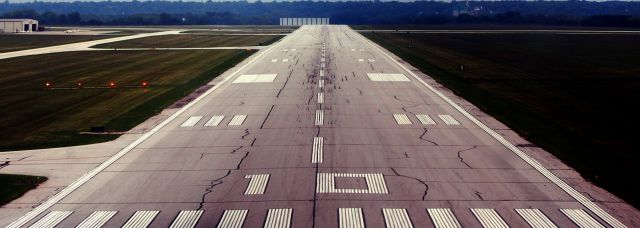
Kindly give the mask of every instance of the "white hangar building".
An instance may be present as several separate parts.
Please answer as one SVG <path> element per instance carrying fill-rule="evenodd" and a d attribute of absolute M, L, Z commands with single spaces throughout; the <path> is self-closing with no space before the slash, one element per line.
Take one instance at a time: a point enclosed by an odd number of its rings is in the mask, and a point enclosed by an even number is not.
<path fill-rule="evenodd" d="M 38 29 L 38 22 L 37 20 L 29 19 L 0 19 L 0 32 L 5 33 L 11 33 L 30 32 L 37 31 Z"/>

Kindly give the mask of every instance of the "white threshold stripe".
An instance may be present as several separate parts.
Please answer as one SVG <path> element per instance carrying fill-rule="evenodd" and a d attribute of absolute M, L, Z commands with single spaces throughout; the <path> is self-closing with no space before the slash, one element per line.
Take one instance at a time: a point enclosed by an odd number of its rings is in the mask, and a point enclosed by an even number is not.
<path fill-rule="evenodd" d="M 201 210 L 187 210 L 185 211 L 180 211 L 180 212 L 171 225 L 170 228 L 191 228 L 195 227 L 195 226 L 203 213 L 203 211 Z"/>
<path fill-rule="evenodd" d="M 393 114 L 393 116 L 398 125 L 409 125 L 413 123 L 411 121 L 406 114 Z"/>
<path fill-rule="evenodd" d="M 213 116 L 203 125 L 206 127 L 218 126 L 224 118 L 226 116 L 222 115 L 218 115 L 220 116 Z"/>
<path fill-rule="evenodd" d="M 153 135 L 204 98 L 215 91 L 240 72 L 251 65 L 266 53 L 279 46 L 287 40 L 291 39 L 297 32 L 293 32 L 283 39 L 274 45 L 260 52 L 252 59 L 242 66 L 237 69 L 228 76 L 195 99 L 187 104 L 156 126 L 136 140 L 128 145 L 117 153 L 112 156 L 104 162 L 75 181 L 59 192 L 12 223 L 7 226 L 7 228 L 19 228 L 61 200 L 91 179 L 130 151 Z"/>
<path fill-rule="evenodd" d="M 75 227 L 78 228 L 99 228 L 101 227 L 118 212 L 116 211 L 95 211 L 90 215 L 77 226 Z"/>
<path fill-rule="evenodd" d="M 30 226 L 30 228 L 53 228 L 74 212 L 72 211 L 51 211 L 50 213 L 45 216 L 35 223 Z"/>
<path fill-rule="evenodd" d="M 360 208 L 339 208 L 338 212 L 339 216 L 339 227 L 342 228 L 363 228 L 365 227 L 365 223 L 363 217 L 362 209 Z"/>
<path fill-rule="evenodd" d="M 446 208 L 428 208 L 427 211 L 433 223 L 436 228 L 461 228 L 460 224 L 451 210 L 452 209 Z"/>
<path fill-rule="evenodd" d="M 270 174 L 255 174 L 253 175 L 246 175 L 245 178 L 250 180 L 246 190 L 244 194 L 247 195 L 264 194 L 268 184 L 270 176 Z"/>
<path fill-rule="evenodd" d="M 312 154 L 311 163 L 322 163 L 323 161 L 323 137 L 314 137 L 312 150 Z"/>
<path fill-rule="evenodd" d="M 535 228 L 557 228 L 557 226 L 550 220 L 538 209 L 515 209 L 518 214 L 532 227 Z"/>
<path fill-rule="evenodd" d="M 323 92 L 319 92 L 318 95 L 317 102 L 320 104 L 324 103 L 324 94 Z"/>
<path fill-rule="evenodd" d="M 438 115 L 439 118 L 447 125 L 457 125 L 461 124 L 450 115 L 444 114 L 446 115 Z"/>
<path fill-rule="evenodd" d="M 481 224 L 484 228 L 509 228 L 508 224 L 506 223 L 494 209 L 488 208 L 470 208 L 471 211 Z"/>
<path fill-rule="evenodd" d="M 413 226 L 409 216 L 406 210 L 407 209 L 395 208 L 383 208 L 383 214 L 385 221 L 386 228 L 413 228 Z"/>
<path fill-rule="evenodd" d="M 317 126 L 319 126 L 323 125 L 324 119 L 324 115 L 323 110 L 316 110 L 315 121 L 315 125 Z"/>
<path fill-rule="evenodd" d="M 294 209 L 288 208 L 285 208 L 281 209 L 269 209 L 267 215 L 267 217 L 265 221 L 264 228 L 290 228 L 291 226 L 291 221 L 293 210 Z"/>
<path fill-rule="evenodd" d="M 241 228 L 245 220 L 248 210 L 225 210 L 222 217 L 219 222 L 217 228 Z"/>
<path fill-rule="evenodd" d="M 604 226 L 599 223 L 587 213 L 581 209 L 560 209 L 560 211 L 564 214 L 570 219 L 577 225 L 582 228 L 604 228 Z"/>
<path fill-rule="evenodd" d="M 159 211 L 136 211 L 133 215 L 122 227 L 123 228 L 144 228 L 148 227 L 155 218 L 158 215 Z"/>
<path fill-rule="evenodd" d="M 425 81 L 405 66 L 400 63 L 390 55 L 385 52 L 379 45 L 375 44 L 357 32 L 354 32 L 367 43 L 393 62 L 399 66 L 431 91 L 457 110 L 463 115 L 506 147 L 563 190 L 581 204 L 610 225 L 615 228 L 626 228 L 627 226 L 622 223 L 617 219 L 605 211 L 596 204 L 577 191 L 546 168 L 536 160 L 532 158 L 515 146 L 489 127 L 487 126 L 449 98 Z"/>
<path fill-rule="evenodd" d="M 235 115 L 231 120 L 228 125 L 231 126 L 238 126 L 242 125 L 245 120 L 247 116 L 248 115 Z"/>
<path fill-rule="evenodd" d="M 417 119 L 422 123 L 420 124 L 427 125 L 435 125 L 436 123 L 429 115 L 425 114 L 416 114 Z"/>
<path fill-rule="evenodd" d="M 191 116 L 180 125 L 180 127 L 192 127 L 196 125 L 203 117 L 204 116 Z"/>

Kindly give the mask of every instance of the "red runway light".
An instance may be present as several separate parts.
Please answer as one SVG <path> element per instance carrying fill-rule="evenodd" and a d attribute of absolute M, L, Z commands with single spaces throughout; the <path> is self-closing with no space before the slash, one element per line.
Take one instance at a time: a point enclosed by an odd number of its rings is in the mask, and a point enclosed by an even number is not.
<path fill-rule="evenodd" d="M 83 83 L 82 82 L 78 82 L 77 85 L 77 87 L 83 87 Z"/>
<path fill-rule="evenodd" d="M 52 83 L 48 82 L 45 82 L 44 86 L 45 84 L 45 87 L 49 88 L 52 87 Z"/>
<path fill-rule="evenodd" d="M 141 83 L 142 88 L 143 87 L 147 87 L 149 85 L 148 82 L 144 81 Z"/>
<path fill-rule="evenodd" d="M 116 83 L 114 82 L 110 82 L 109 85 L 110 88 L 115 88 L 116 87 Z"/>

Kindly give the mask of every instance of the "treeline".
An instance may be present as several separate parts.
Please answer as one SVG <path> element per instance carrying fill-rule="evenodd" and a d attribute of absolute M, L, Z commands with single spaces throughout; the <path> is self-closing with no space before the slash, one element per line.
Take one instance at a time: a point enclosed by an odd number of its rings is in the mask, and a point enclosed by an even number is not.
<path fill-rule="evenodd" d="M 356 25 L 361 24 L 470 24 L 474 23 L 555 25 L 640 27 L 640 2 L 596 2 L 574 1 L 553 2 L 541 1 L 533 2 L 529 1 L 471 2 L 469 6 L 461 2 L 367 2 L 258 2 L 254 3 L 244 2 L 180 2 L 154 1 L 108 2 L 81 2 L 59 3 L 43 2 L 21 3 L 0 3 L 0 18 L 35 18 L 45 25 L 181 25 L 226 24 L 232 25 L 247 24 L 277 24 L 280 17 L 330 17 L 332 23 Z"/>

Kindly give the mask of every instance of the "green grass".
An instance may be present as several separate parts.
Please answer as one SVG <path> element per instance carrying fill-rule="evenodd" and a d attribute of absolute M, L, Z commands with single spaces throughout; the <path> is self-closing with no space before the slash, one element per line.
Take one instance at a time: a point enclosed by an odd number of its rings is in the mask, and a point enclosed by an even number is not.
<path fill-rule="evenodd" d="M 71 43 L 103 39 L 111 38 L 116 36 L 100 35 L 0 35 L 0 53 L 5 52 L 9 52 L 30 49 Z"/>
<path fill-rule="evenodd" d="M 200 50 L 196 51 L 107 51 L 62 53 L 6 59 L 0 61 L 0 96 L 0 134 L 0 151 L 67 146 L 109 141 L 119 135 L 95 135 L 78 133 L 89 131 L 92 126 L 104 126 L 110 131 L 120 132 L 128 130 L 140 123 L 214 78 L 250 55 L 254 51 L 236 50 Z M 78 81 L 83 82 L 85 89 L 43 89 L 44 82 L 51 82 L 55 88 L 74 88 Z M 114 89 L 89 87 L 104 87 L 111 81 L 117 82 L 118 87 Z M 148 81 L 151 85 L 147 88 L 136 88 L 143 81 Z"/>
<path fill-rule="evenodd" d="M 155 36 L 110 43 L 97 45 L 96 48 L 186 48 L 209 47 L 258 46 L 268 45 L 280 39 L 283 36 L 278 36 L 264 35 L 266 36 L 242 35 L 237 36 L 231 35 L 165 35 L 163 36 Z"/>
<path fill-rule="evenodd" d="M 0 206 L 4 205 L 21 196 L 31 189 L 36 188 L 40 184 L 47 180 L 47 177 L 35 176 L 20 175 L 6 174 L 0 174 Z"/>
<path fill-rule="evenodd" d="M 636 44 L 640 36 L 634 35 L 571 35 L 549 34 L 391 34 L 369 33 L 365 35 L 431 76 L 439 82 L 507 125 L 536 144 L 541 146 L 577 170 L 587 179 L 621 197 L 636 207 L 640 207 L 640 185 L 629 175 L 638 172 L 637 165 L 640 161 L 640 155 L 635 144 L 637 130 L 640 125 L 634 112 L 640 96 L 635 90 L 640 86 L 640 46 Z M 464 65 L 464 71 L 460 71 L 460 65 Z"/>

